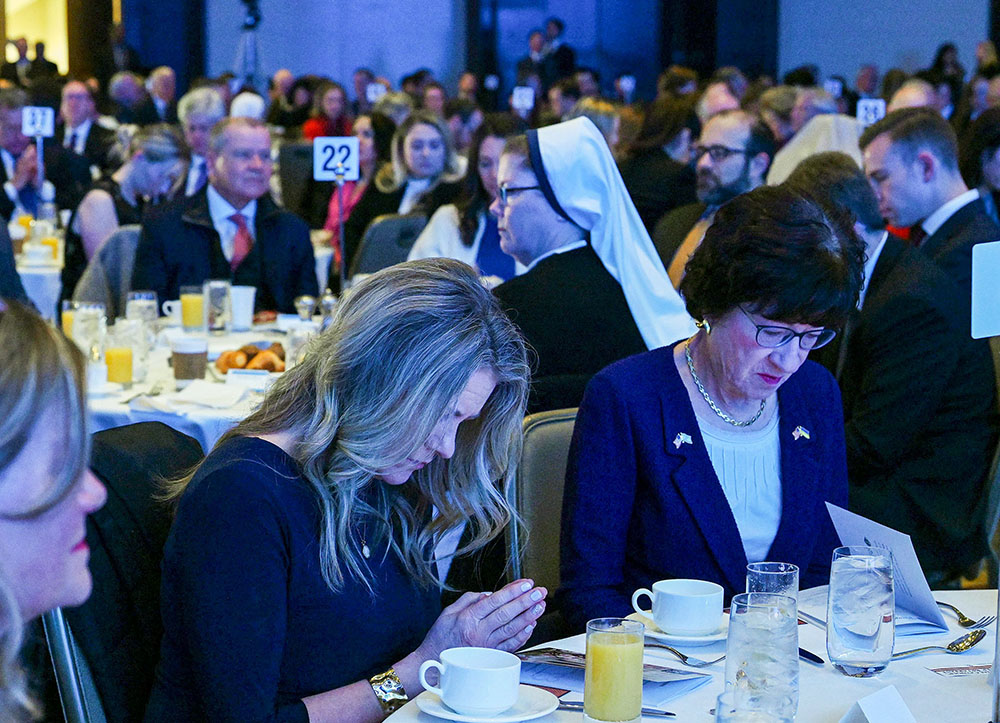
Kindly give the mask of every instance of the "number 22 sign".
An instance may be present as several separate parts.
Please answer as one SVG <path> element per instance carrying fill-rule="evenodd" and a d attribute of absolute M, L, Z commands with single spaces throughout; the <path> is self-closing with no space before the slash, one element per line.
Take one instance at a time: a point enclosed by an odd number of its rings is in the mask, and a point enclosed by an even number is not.
<path fill-rule="evenodd" d="M 313 162 L 314 180 L 321 181 L 333 181 L 340 177 L 346 181 L 357 181 L 360 177 L 359 154 L 359 140 L 351 135 L 347 137 L 319 137 L 314 140 L 313 149 Z"/>

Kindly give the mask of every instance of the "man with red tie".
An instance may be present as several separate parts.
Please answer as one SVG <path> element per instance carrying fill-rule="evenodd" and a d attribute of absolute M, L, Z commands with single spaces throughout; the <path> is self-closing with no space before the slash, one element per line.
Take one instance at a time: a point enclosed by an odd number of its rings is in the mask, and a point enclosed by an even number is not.
<path fill-rule="evenodd" d="M 212 129 L 208 151 L 209 183 L 194 196 L 180 198 L 147 215 L 138 244 L 131 288 L 156 290 L 161 299 L 178 299 L 181 285 L 199 285 L 209 279 L 230 279 L 234 284 L 257 286 L 256 309 L 294 313 L 294 299 L 302 294 L 318 295 L 314 258 L 307 225 L 295 215 L 277 206 L 268 192 L 273 166 L 270 153 L 270 134 L 261 122 L 245 118 L 226 118 Z"/>

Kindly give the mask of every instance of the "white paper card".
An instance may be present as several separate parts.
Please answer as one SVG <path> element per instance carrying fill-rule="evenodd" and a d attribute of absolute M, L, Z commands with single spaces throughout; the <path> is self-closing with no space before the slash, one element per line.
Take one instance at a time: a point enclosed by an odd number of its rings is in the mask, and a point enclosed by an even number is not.
<path fill-rule="evenodd" d="M 55 112 L 52 108 L 41 106 L 27 106 L 23 108 L 22 117 L 22 134 L 29 137 L 52 137 L 54 134 Z"/>
<path fill-rule="evenodd" d="M 997 280 L 1000 279 L 1000 241 L 986 243 L 979 243 L 972 248 L 972 278 L 971 329 L 972 337 L 976 339 L 1000 335 L 1000 285 Z"/>
<path fill-rule="evenodd" d="M 882 119 L 886 114 L 886 101 L 877 97 L 876 99 L 859 99 L 857 106 L 857 111 L 856 115 L 857 119 L 862 126 L 866 126 L 871 125 Z"/>
<path fill-rule="evenodd" d="M 533 88 L 529 86 L 517 86 L 512 90 L 511 107 L 516 110 L 526 111 L 530 111 L 534 106 L 535 101 Z"/>
<path fill-rule="evenodd" d="M 357 181 L 360 176 L 359 149 L 359 141 L 355 136 L 346 137 L 319 137 L 314 140 L 313 149 L 313 162 L 314 180 L 321 181 L 335 181 L 339 175 L 346 181 Z"/>
<path fill-rule="evenodd" d="M 895 687 L 891 685 L 870 695 L 858 700 L 841 719 L 839 723 L 916 723 L 915 719 Z"/>
<path fill-rule="evenodd" d="M 929 623 L 928 629 L 919 632 L 938 632 L 934 627 L 947 631 L 947 625 L 941 612 L 934 599 L 920 565 L 909 536 L 827 502 L 826 505 L 838 535 L 843 545 L 864 545 L 888 551 L 892 554 L 895 604 L 897 611 L 897 629 L 908 621 Z M 908 619 L 902 611 L 908 612 L 913 615 Z"/>

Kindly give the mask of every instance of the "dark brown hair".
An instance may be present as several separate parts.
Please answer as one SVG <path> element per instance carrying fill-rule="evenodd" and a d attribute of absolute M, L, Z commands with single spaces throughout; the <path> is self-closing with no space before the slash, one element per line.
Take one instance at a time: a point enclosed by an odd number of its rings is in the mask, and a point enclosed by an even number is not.
<path fill-rule="evenodd" d="M 885 223 L 878 206 L 878 201 L 864 173 L 850 156 L 840 152 L 824 152 L 808 157 L 800 162 L 787 179 L 786 184 L 812 196 L 828 208 L 832 206 L 841 208 L 853 215 L 854 219 L 869 229 L 878 230 L 885 228 Z"/>

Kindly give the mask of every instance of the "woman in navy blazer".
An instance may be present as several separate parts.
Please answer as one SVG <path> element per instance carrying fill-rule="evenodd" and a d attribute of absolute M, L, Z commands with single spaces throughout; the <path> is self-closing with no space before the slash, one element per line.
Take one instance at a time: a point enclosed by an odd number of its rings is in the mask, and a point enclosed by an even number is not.
<path fill-rule="evenodd" d="M 702 244 L 689 261 L 680 290 L 700 329 L 691 339 L 622 360 L 604 369 L 590 381 L 577 418 L 567 472 L 562 525 L 560 606 L 571 626 L 582 627 L 589 618 L 630 613 L 632 591 L 664 578 L 698 578 L 720 583 L 729 597 L 744 590 L 746 563 L 765 559 L 798 564 L 802 588 L 827 583 L 832 550 L 839 544 L 824 502 L 847 507 L 847 480 L 842 408 L 835 380 L 821 365 L 805 361 L 809 351 L 830 341 L 858 301 L 864 254 L 848 218 L 784 187 L 764 187 L 740 196 L 720 209 Z M 748 441 L 757 455 L 735 475 L 732 452 Z"/>

